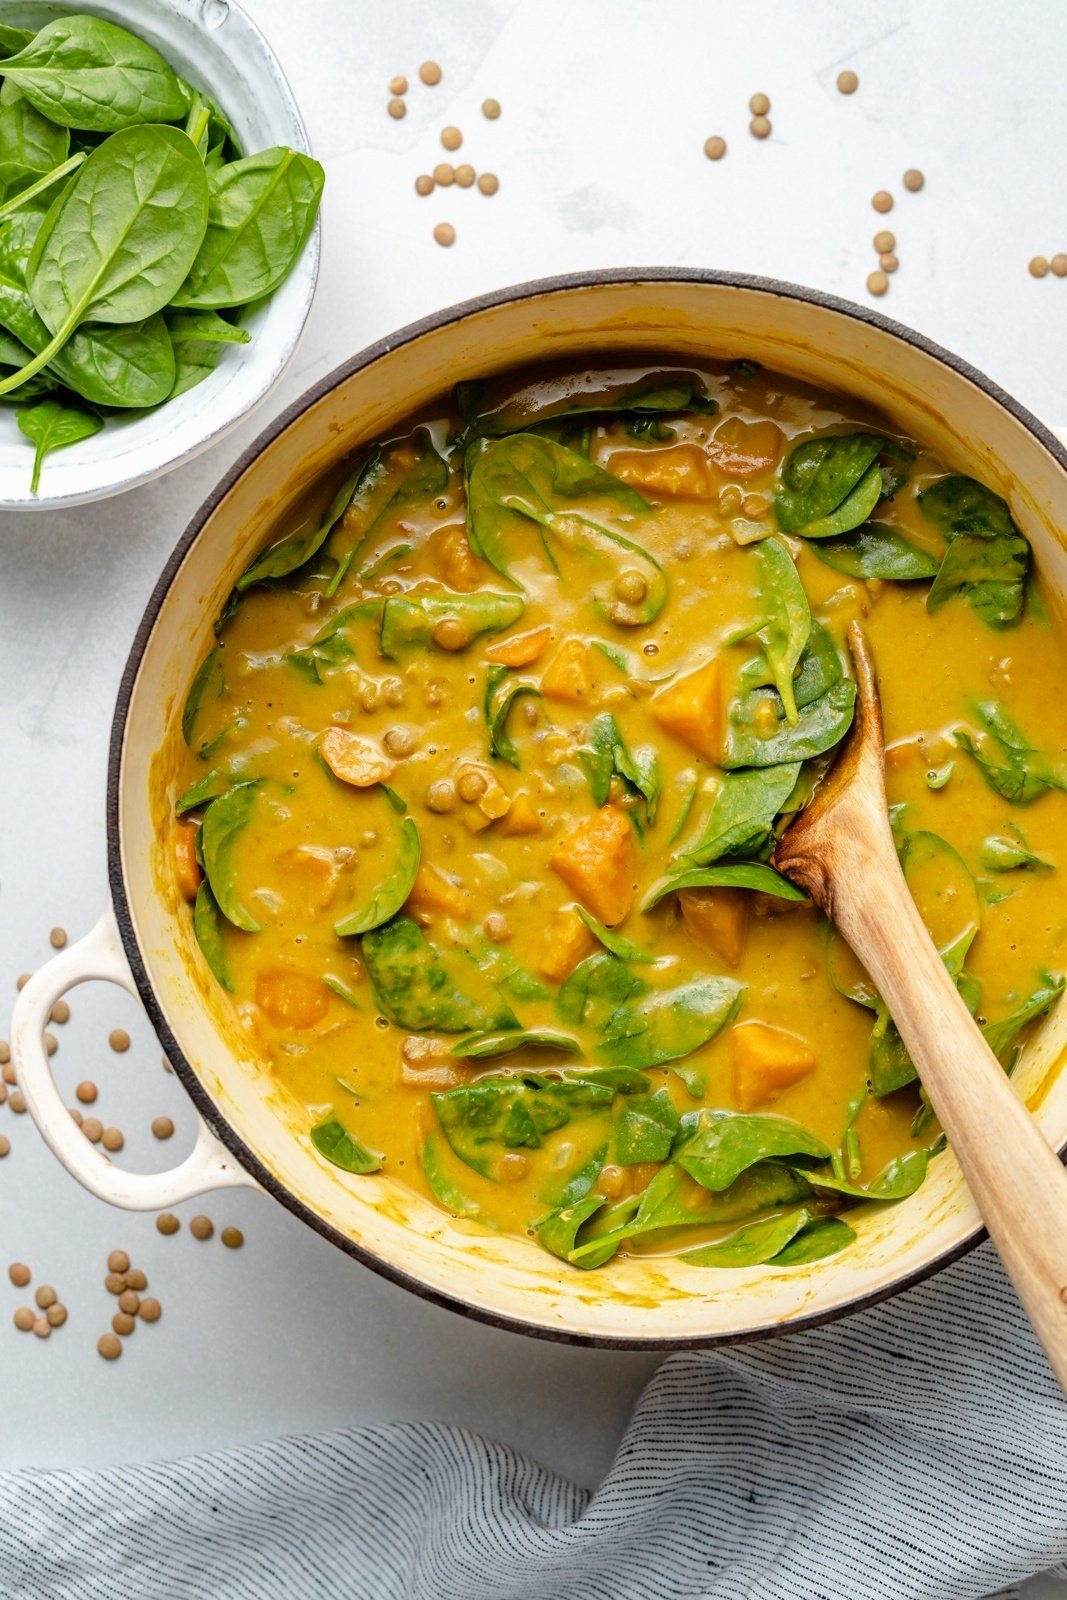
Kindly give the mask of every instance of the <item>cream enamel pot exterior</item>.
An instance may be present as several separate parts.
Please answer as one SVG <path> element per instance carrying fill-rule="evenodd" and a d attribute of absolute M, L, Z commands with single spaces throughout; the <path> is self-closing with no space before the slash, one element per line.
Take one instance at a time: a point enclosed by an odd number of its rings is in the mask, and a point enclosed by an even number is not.
<path fill-rule="evenodd" d="M 1056 525 L 1067 521 L 1067 453 L 1034 418 L 964 363 L 877 314 L 788 285 L 709 273 L 633 270 L 533 283 L 443 312 L 378 344 L 338 369 L 281 417 L 240 460 L 182 537 L 146 610 L 123 678 L 113 729 L 107 806 L 113 908 L 87 938 L 58 956 L 26 985 L 17 1002 L 12 1038 L 18 1077 L 30 1110 L 59 1159 L 94 1193 L 130 1208 L 157 1209 L 218 1185 L 257 1182 L 342 1249 L 409 1288 L 482 1319 L 545 1337 L 634 1348 L 691 1345 L 762 1336 L 841 1315 L 889 1295 L 951 1260 L 981 1236 L 980 1222 L 950 1151 L 935 1159 L 924 1187 L 903 1203 L 858 1212 L 858 1242 L 839 1256 L 798 1269 L 697 1270 L 676 1259 L 623 1259 L 595 1275 L 569 1269 L 533 1244 L 448 1217 L 386 1175 L 352 1179 L 320 1160 L 280 1087 L 256 1065 L 246 1037 L 224 1016 L 167 872 L 157 823 L 164 800 L 154 761 L 212 635 L 212 621 L 273 522 L 340 456 L 381 435 L 458 380 L 544 359 L 594 360 L 624 351 L 699 359 L 752 357 L 786 374 L 852 393 L 888 412 L 901 429 L 927 440 L 952 467 L 976 475 L 1006 495 L 1054 595 L 1067 600 L 1067 543 Z M 138 992 L 204 1123 L 194 1153 L 171 1174 L 133 1175 L 113 1166 L 77 1132 L 55 1089 L 41 1038 L 51 1004 L 72 984 L 102 975 Z M 1067 1007 L 1060 1007 L 1028 1048 L 1015 1080 L 1055 1149 L 1067 1144 Z"/>

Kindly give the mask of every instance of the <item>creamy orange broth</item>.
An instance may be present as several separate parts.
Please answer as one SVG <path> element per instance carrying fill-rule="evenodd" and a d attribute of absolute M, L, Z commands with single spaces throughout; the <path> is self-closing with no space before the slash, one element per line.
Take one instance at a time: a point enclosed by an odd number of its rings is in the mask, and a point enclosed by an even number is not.
<path fill-rule="evenodd" d="M 841 1158 L 848 1111 L 865 1089 L 873 1013 L 835 990 L 827 969 L 827 928 L 813 909 L 737 888 L 693 890 L 687 921 L 673 893 L 648 913 L 639 909 L 654 882 L 684 867 L 724 775 L 709 752 L 759 641 L 726 642 L 762 613 L 752 537 L 773 532 L 783 463 L 796 439 L 823 433 L 896 433 L 855 403 L 761 373 L 715 368 L 701 374 L 716 414 L 662 414 L 673 439 L 628 433 L 623 418 L 592 417 L 589 457 L 645 494 L 646 512 L 580 495 L 581 513 L 639 545 L 662 565 L 670 593 L 654 621 L 629 621 L 635 564 L 621 552 L 616 573 L 586 567 L 559 546 L 557 575 L 533 538 L 511 568 L 517 588 L 470 550 L 461 452 L 453 455 L 446 487 L 386 509 L 367 535 L 350 510 L 310 561 L 272 587 L 249 586 L 220 631 L 216 668 L 194 718 L 171 799 L 215 772 L 219 787 L 255 781 L 247 823 L 233 836 L 231 889 L 260 932 L 217 921 L 229 997 L 264 1064 L 306 1110 L 308 1129 L 335 1121 L 403 1181 L 430 1195 L 421 1155 L 430 1136 L 438 1200 L 505 1231 L 528 1234 L 560 1200 L 566 1180 L 598 1153 L 601 1213 L 648 1185 L 659 1163 L 618 1161 L 613 1132 L 622 1113 L 664 1087 L 679 1114 L 702 1106 L 794 1119 Z M 848 622 L 861 617 L 877 661 L 886 723 L 888 792 L 909 831 L 930 830 L 950 842 L 979 882 L 982 921 L 965 969 L 981 986 L 978 1020 L 1001 1019 L 1061 967 L 1067 924 L 1059 888 L 1067 796 L 1055 786 L 1025 806 L 996 794 L 952 730 L 975 724 L 973 701 L 999 701 L 1053 765 L 1067 754 L 1067 648 L 1035 589 L 1015 626 L 995 630 L 959 595 L 928 612 L 928 582 L 863 581 L 825 566 L 812 539 L 784 536 L 813 612 L 841 647 Z M 572 910 L 585 894 L 560 867 L 559 848 L 599 812 L 581 756 L 592 718 L 610 711 L 628 747 L 657 751 L 663 790 L 653 823 L 635 786 L 613 776 L 606 808 L 621 826 L 604 836 L 624 859 L 613 905 L 588 905 L 651 960 L 623 964 L 655 991 L 718 975 L 743 986 L 738 1014 L 684 1061 L 647 1069 L 648 1087 L 544 1134 L 541 1145 L 494 1143 L 479 1173 L 448 1147 L 431 1097 L 480 1080 L 597 1068 L 604 1056 L 598 1031 L 562 1020 L 556 996 L 567 972 L 601 948 Z M 333 926 L 363 908 L 396 864 L 403 818 L 415 823 L 423 864 L 406 911 L 438 951 L 466 950 L 464 984 L 490 1011 L 503 996 L 522 1026 L 576 1037 L 581 1055 L 534 1048 L 475 1062 L 451 1054 L 459 1033 L 396 1026 L 370 981 L 360 937 L 338 937 Z M 525 600 L 519 620 L 470 640 L 447 630 L 383 659 L 375 617 L 357 618 L 344 632 L 350 654 L 293 666 L 345 607 L 394 595 L 487 592 Z M 906 1151 L 930 1147 L 937 1135 L 911 1086 L 861 1103 L 849 1152 L 853 1182 L 867 1184 Z M 905 440 L 914 455 L 905 486 L 872 513 L 939 561 L 947 543 L 915 498 L 949 470 L 925 448 Z M 490 753 L 483 704 L 493 654 L 526 637 L 535 656 L 511 676 L 539 693 L 517 698 L 506 721 L 518 766 Z M 680 734 L 657 712 L 672 684 L 713 661 L 715 710 L 696 733 Z M 371 743 L 390 790 L 338 780 L 332 729 Z M 1052 865 L 989 871 L 981 858 L 990 835 L 1014 840 L 1017 826 L 1028 850 Z M 191 855 L 204 807 L 173 823 L 179 885 L 191 898 L 201 875 Z M 351 460 L 265 545 L 317 527 Z M 691 1249 L 716 1231 L 669 1229 L 622 1244 L 633 1250 Z M 419 421 L 442 452 L 461 426 L 449 400 Z M 752 1023 L 772 1045 L 770 1069 L 742 1065 Z M 599 594 L 627 594 L 616 622 L 598 615 L 587 593 L 591 573 Z M 329 584 L 358 540 L 364 541 L 333 597 Z M 816 1211 L 841 1205 L 841 1197 L 815 1189 Z M 713 910 L 711 934 L 698 928 L 701 904 Z M 592 867 L 611 878 L 602 844 Z M 614 663 L 591 640 L 625 652 Z M 944 788 L 927 782 L 952 762 Z"/>

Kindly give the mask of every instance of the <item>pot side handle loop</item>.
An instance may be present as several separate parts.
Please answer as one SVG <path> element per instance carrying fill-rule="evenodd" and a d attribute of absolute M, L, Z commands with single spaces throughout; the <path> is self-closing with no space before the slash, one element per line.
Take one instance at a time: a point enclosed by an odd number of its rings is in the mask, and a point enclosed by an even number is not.
<path fill-rule="evenodd" d="M 84 938 L 60 952 L 28 980 L 18 996 L 12 1018 L 11 1048 L 18 1084 L 34 1122 L 58 1160 L 85 1188 L 104 1201 L 129 1210 L 158 1210 L 213 1189 L 256 1184 L 200 1118 L 194 1150 L 178 1167 L 157 1174 L 133 1173 L 111 1163 L 79 1130 L 57 1089 L 44 1043 L 44 1032 L 55 1002 L 77 984 L 96 979 L 115 983 L 137 998 L 136 987 L 126 959 L 110 903 L 96 925 Z"/>

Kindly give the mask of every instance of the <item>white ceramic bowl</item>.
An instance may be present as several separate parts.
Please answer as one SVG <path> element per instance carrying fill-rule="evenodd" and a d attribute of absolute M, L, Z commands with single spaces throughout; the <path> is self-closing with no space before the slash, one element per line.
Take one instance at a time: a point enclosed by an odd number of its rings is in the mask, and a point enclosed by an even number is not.
<path fill-rule="evenodd" d="M 1067 603 L 1067 450 L 1021 406 L 956 357 L 874 312 L 788 285 L 691 270 L 642 270 L 592 274 L 525 285 L 439 313 L 355 356 L 292 406 L 244 455 L 193 519 L 165 568 L 139 627 L 119 694 L 112 735 L 107 821 L 112 902 L 94 932 L 58 954 L 26 984 L 16 1002 L 11 1038 L 17 1076 L 29 1111 L 63 1164 L 94 1193 L 124 1207 L 162 1210 L 213 1187 L 257 1183 L 338 1247 L 411 1289 L 482 1319 L 545 1337 L 625 1347 L 672 1347 L 752 1338 L 833 1318 L 887 1296 L 943 1265 L 980 1238 L 980 1221 L 951 1149 L 937 1156 L 921 1189 L 894 1206 L 868 1205 L 850 1216 L 859 1238 L 838 1256 L 797 1268 L 700 1269 L 676 1258 L 621 1257 L 601 1273 L 576 1272 L 533 1243 L 448 1216 L 389 1174 L 353 1179 L 318 1156 L 307 1137 L 307 1115 L 257 1062 L 251 1041 L 229 1013 L 195 943 L 188 908 L 178 897 L 158 817 L 168 803 L 156 756 L 170 739 L 193 672 L 207 651 L 214 618 L 269 529 L 341 456 L 389 432 L 455 382 L 551 357 L 583 363 L 624 351 L 692 359 L 752 357 L 783 373 L 856 395 L 886 411 L 904 432 L 928 441 L 946 462 L 1005 493 L 1061 613 Z M 65 990 L 90 978 L 106 978 L 141 996 L 165 1049 L 202 1118 L 195 1151 L 171 1173 L 137 1174 L 114 1165 L 76 1129 L 54 1082 L 42 1039 L 52 1006 Z M 1055 1149 L 1067 1143 L 1067 1011 L 1061 1005 L 1027 1047 L 1013 1081 Z"/>
<path fill-rule="evenodd" d="M 0 405 L 0 509 L 57 508 L 100 500 L 156 478 L 218 440 L 271 391 L 294 352 L 310 309 L 318 273 L 321 225 L 318 220 L 290 276 L 267 301 L 244 318 L 251 343 L 226 347 L 216 370 L 197 387 L 142 416 L 110 415 L 100 433 L 48 458 L 37 497 L 30 494 L 33 447 L 17 430 L 14 408 Z M 233 0 L 32 0 L 3 6 L 4 23 L 33 29 L 75 11 L 93 13 L 130 29 L 154 46 L 183 78 L 212 96 L 229 116 L 243 150 L 250 153 L 279 144 L 309 152 L 306 129 L 280 65 L 259 29 Z"/>

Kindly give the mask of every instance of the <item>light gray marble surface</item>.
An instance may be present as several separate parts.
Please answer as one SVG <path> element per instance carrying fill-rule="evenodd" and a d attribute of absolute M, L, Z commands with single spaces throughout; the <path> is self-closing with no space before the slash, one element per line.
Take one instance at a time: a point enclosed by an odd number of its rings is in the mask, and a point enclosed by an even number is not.
<path fill-rule="evenodd" d="M 1052 424 L 1067 425 L 1067 281 L 1029 278 L 1028 257 L 1067 249 L 1067 112 L 1063 10 L 1054 0 L 877 0 L 745 0 L 580 0 L 390 0 L 246 0 L 282 58 L 327 171 L 322 278 L 306 336 L 280 388 L 250 422 L 200 459 L 123 498 L 67 514 L 0 516 L 0 991 L 45 958 L 54 923 L 78 935 L 93 923 L 105 896 L 104 783 L 109 716 L 128 645 L 158 571 L 188 518 L 240 449 L 285 404 L 361 345 L 430 310 L 509 282 L 581 267 L 646 264 L 709 266 L 775 275 L 862 300 L 877 226 L 896 232 L 901 265 L 883 308 L 971 359 Z M 27 1121 L 0 1110 L 13 1152 L 0 1166 L 0 1262 L 24 1258 L 70 1305 L 70 1322 L 46 1343 L 16 1333 L 9 1318 L 21 1296 L 0 1278 L 0 1357 L 4 1372 L 0 1467 L 97 1463 L 187 1451 L 360 1420 L 433 1417 L 491 1433 L 590 1485 L 603 1473 L 654 1358 L 567 1349 L 493 1331 L 424 1304 L 342 1257 L 265 1197 L 243 1193 L 202 1207 L 247 1233 L 244 1251 L 157 1235 L 151 1218 L 109 1212 L 61 1172 Z M 94 985 L 79 992 L 54 1065 L 67 1093 L 85 1076 L 101 1084 L 100 1115 L 126 1130 L 131 1163 L 167 1165 L 192 1138 L 192 1120 L 144 1020 L 126 997 Z M 93 1348 L 114 1307 L 102 1286 L 107 1250 L 122 1244 L 145 1269 L 166 1310 L 159 1326 L 138 1328 L 117 1365 L 103 1365 Z M 444 155 L 437 136 L 447 122 L 464 129 L 463 157 L 501 177 L 495 198 L 453 189 L 418 199 L 412 181 Z M 774 136 L 759 144 L 747 132 L 749 94 L 771 95 Z M 402 71 L 413 81 L 405 121 L 386 117 L 387 80 Z M 147 1122 L 165 1111 L 179 1124 L 169 1148 L 151 1139 Z M 445 67 L 438 89 L 418 85 L 416 67 L 429 56 Z M 129 1055 L 112 1055 L 105 1036 L 118 1023 L 135 1035 Z M 891 217 L 876 217 L 869 196 L 884 186 L 899 196 Z M 846 100 L 833 85 L 844 65 L 860 73 L 860 92 Z M 701 145 L 714 132 L 730 142 L 725 161 L 708 163 Z M 453 221 L 458 242 L 444 251 L 430 237 L 435 221 Z M 899 178 L 912 165 L 926 172 L 925 190 L 904 195 Z M 488 94 L 505 108 L 495 124 L 478 112 Z"/>

